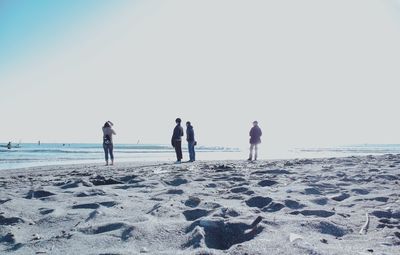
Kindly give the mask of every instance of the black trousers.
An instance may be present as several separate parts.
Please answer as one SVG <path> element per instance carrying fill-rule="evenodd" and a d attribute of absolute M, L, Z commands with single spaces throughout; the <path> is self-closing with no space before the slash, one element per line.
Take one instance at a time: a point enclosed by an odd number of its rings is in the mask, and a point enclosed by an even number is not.
<path fill-rule="evenodd" d="M 174 141 L 174 146 L 178 162 L 179 161 L 182 159 L 182 141 Z"/>

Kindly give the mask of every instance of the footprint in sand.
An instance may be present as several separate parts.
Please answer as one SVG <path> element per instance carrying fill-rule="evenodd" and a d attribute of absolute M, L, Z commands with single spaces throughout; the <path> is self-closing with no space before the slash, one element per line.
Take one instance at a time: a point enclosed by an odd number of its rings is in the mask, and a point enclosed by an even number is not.
<path fill-rule="evenodd" d="M 177 195 L 181 195 L 185 192 L 183 190 L 179 189 L 171 189 L 167 191 L 167 194 Z"/>
<path fill-rule="evenodd" d="M 259 182 L 258 181 L 258 185 L 262 187 L 267 187 L 272 186 L 278 183 L 278 182 L 271 180 L 263 180 Z"/>
<path fill-rule="evenodd" d="M 386 228 L 393 229 L 395 228 L 400 229 L 400 222 L 399 220 L 384 218 L 382 218 L 378 220 L 380 224 L 377 225 L 377 228 Z"/>
<path fill-rule="evenodd" d="M 295 215 L 302 214 L 304 216 L 314 216 L 321 217 L 325 218 L 333 216 L 336 213 L 324 210 L 303 210 L 301 211 L 294 211 L 289 214 Z"/>
<path fill-rule="evenodd" d="M 372 198 L 368 200 L 374 200 L 380 202 L 386 202 L 384 203 L 388 202 L 389 198 L 387 197 L 374 197 L 376 198 Z"/>
<path fill-rule="evenodd" d="M 16 242 L 14 234 L 10 233 L 7 233 L 7 234 L 1 237 L 0 238 L 0 243 L 16 244 L 14 243 Z"/>
<path fill-rule="evenodd" d="M 293 173 L 287 170 L 277 169 L 273 169 L 275 170 L 262 170 L 253 172 L 252 174 L 260 175 L 269 174 L 279 175 L 286 174 L 291 174 Z"/>
<path fill-rule="evenodd" d="M 54 212 L 54 209 L 46 208 L 39 208 L 39 210 L 40 214 L 44 215 Z"/>
<path fill-rule="evenodd" d="M 192 207 L 192 208 L 196 207 L 200 204 L 201 200 L 200 198 L 196 197 L 188 197 L 190 198 L 186 200 L 184 204 L 186 205 L 184 206 Z"/>
<path fill-rule="evenodd" d="M 82 180 L 77 180 L 73 181 L 69 181 L 65 184 L 59 187 L 62 189 L 68 189 L 80 187 L 80 186 L 91 187 L 93 186 L 93 184 Z"/>
<path fill-rule="evenodd" d="M 231 217 L 236 217 L 240 216 L 240 213 L 235 210 L 231 208 L 226 208 L 224 207 L 217 211 L 213 216 L 218 217 L 228 218 Z"/>
<path fill-rule="evenodd" d="M 125 176 L 118 178 L 118 180 L 125 183 L 130 184 L 141 182 L 143 181 L 142 179 L 138 178 L 140 176 L 136 175 L 129 175 Z"/>
<path fill-rule="evenodd" d="M 0 199 L 0 204 L 3 204 L 7 202 L 13 200 L 9 198 L 5 199 Z"/>
<path fill-rule="evenodd" d="M 17 217 L 6 217 L 2 215 L 0 215 L 0 225 L 14 225 L 14 224 L 26 222 L 21 218 Z"/>
<path fill-rule="evenodd" d="M 341 194 L 333 197 L 330 199 L 340 202 L 350 197 L 350 195 L 346 193 L 343 193 Z"/>
<path fill-rule="evenodd" d="M 174 180 L 165 181 L 166 184 L 172 186 L 180 186 L 180 185 L 188 183 L 188 180 L 178 177 L 179 178 L 172 179 Z"/>
<path fill-rule="evenodd" d="M 235 187 L 237 188 L 232 188 L 230 191 L 230 192 L 235 193 L 242 193 L 248 191 L 248 188 L 244 187 Z"/>
<path fill-rule="evenodd" d="M 285 206 L 291 209 L 300 209 L 306 206 L 294 200 L 287 199 L 289 200 L 284 200 L 284 202 Z"/>
<path fill-rule="evenodd" d="M 232 177 L 227 179 L 228 181 L 237 182 L 235 183 L 240 182 L 244 182 L 247 180 L 245 178 L 239 177 Z"/>
<path fill-rule="evenodd" d="M 371 213 L 372 215 L 378 218 L 388 218 L 400 219 L 400 210 L 393 211 L 391 210 L 381 211 L 383 210 L 376 210 Z"/>
<path fill-rule="evenodd" d="M 370 191 L 366 189 L 351 189 L 351 191 L 359 195 L 366 195 L 370 193 Z"/>
<path fill-rule="evenodd" d="M 75 197 L 81 197 L 98 196 L 102 196 L 106 195 L 106 192 L 100 189 L 91 189 L 89 190 L 88 190 L 81 192 L 76 193 Z"/>
<path fill-rule="evenodd" d="M 97 203 L 88 203 L 86 204 L 80 204 L 72 206 L 72 209 L 97 209 L 101 206 Z"/>
<path fill-rule="evenodd" d="M 315 204 L 322 205 L 326 205 L 328 203 L 328 199 L 324 197 L 320 198 L 311 199 L 310 201 Z"/>
<path fill-rule="evenodd" d="M 92 211 L 89 215 L 87 219 L 84 221 L 87 222 L 96 218 L 102 213 L 96 209 L 97 210 Z"/>
<path fill-rule="evenodd" d="M 187 221 L 193 221 L 198 219 L 199 218 L 206 216 L 210 213 L 210 211 L 202 209 L 194 209 L 192 210 L 187 210 L 183 212 L 183 214 L 185 217 Z"/>
<path fill-rule="evenodd" d="M 304 192 L 303 194 L 310 195 L 321 195 L 321 193 L 318 189 L 314 188 L 306 188 L 305 187 Z"/>
<path fill-rule="evenodd" d="M 121 223 L 117 222 L 118 223 L 111 223 L 83 228 L 79 229 L 79 231 L 85 234 L 94 235 L 115 231 L 119 230 L 121 233 L 121 240 L 125 241 L 129 239 L 132 235 L 132 231 L 133 232 L 135 228 L 125 223 Z"/>
<path fill-rule="evenodd" d="M 246 202 L 247 206 L 252 207 L 262 208 L 266 206 L 273 201 L 272 200 L 272 199 L 268 197 L 256 196 L 257 197 L 253 197 L 245 201 L 245 204 Z"/>
<path fill-rule="evenodd" d="M 112 178 L 107 178 L 103 176 L 99 175 L 97 175 L 89 180 L 92 184 L 96 186 L 109 185 L 119 184 L 123 184 L 124 183 L 120 181 Z"/>
<path fill-rule="evenodd" d="M 338 226 L 338 225 L 331 222 L 325 221 L 320 221 L 322 222 L 314 223 L 316 222 L 312 222 L 308 225 L 313 229 L 322 234 L 333 235 L 331 236 L 338 237 L 342 237 L 347 234 L 353 232 L 350 228 L 346 227 Z"/>
<path fill-rule="evenodd" d="M 72 209 L 97 209 L 101 206 L 108 207 L 112 207 L 118 204 L 117 202 L 113 201 L 109 201 L 105 202 L 93 203 L 80 204 L 72 206 Z"/>
<path fill-rule="evenodd" d="M 280 203 L 272 202 L 270 204 L 262 209 L 263 212 L 275 212 L 279 211 L 285 207 L 286 206 Z"/>
<path fill-rule="evenodd" d="M 25 198 L 27 199 L 40 198 L 38 199 L 43 198 L 44 198 L 55 195 L 57 194 L 44 190 L 38 190 L 36 191 L 30 190 L 26 196 Z"/>
<path fill-rule="evenodd" d="M 255 224 L 237 223 L 233 223 L 221 221 L 203 220 L 198 220 L 191 225 L 186 231 L 189 236 L 188 242 L 184 244 L 183 248 L 199 248 L 204 244 L 207 248 L 221 250 L 227 250 L 234 245 L 242 243 L 249 241 L 253 239 L 259 234 L 263 231 L 263 227 L 257 226 L 258 222 Z"/>

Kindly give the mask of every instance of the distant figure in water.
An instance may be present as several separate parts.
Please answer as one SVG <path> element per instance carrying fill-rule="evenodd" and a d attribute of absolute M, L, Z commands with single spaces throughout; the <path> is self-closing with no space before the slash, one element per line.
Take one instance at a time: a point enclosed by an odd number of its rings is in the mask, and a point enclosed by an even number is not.
<path fill-rule="evenodd" d="M 253 158 L 253 148 L 254 150 L 254 160 L 257 160 L 258 152 L 258 144 L 262 143 L 261 142 L 261 140 L 262 132 L 259 126 L 257 121 L 255 121 L 253 122 L 253 126 L 251 129 L 249 133 L 250 137 L 250 152 L 248 160 L 251 161 Z"/>
<path fill-rule="evenodd" d="M 11 149 L 11 142 L 8 142 L 7 147 L 7 149 Z"/>
<path fill-rule="evenodd" d="M 107 121 L 102 128 L 103 134 L 103 146 L 105 154 L 106 167 L 107 166 L 108 166 L 109 159 L 109 155 L 111 160 L 111 165 L 115 164 L 114 163 L 113 146 L 113 141 L 112 136 L 117 134 L 116 133 L 111 127 L 113 126 L 113 123 L 111 121 Z"/>
<path fill-rule="evenodd" d="M 176 125 L 173 131 L 173 134 L 171 140 L 171 144 L 175 149 L 177 159 L 176 164 L 180 164 L 182 159 L 182 138 L 181 138 L 184 134 L 183 128 L 181 126 L 181 119 L 179 118 L 175 119 Z"/>
<path fill-rule="evenodd" d="M 192 126 L 190 121 L 187 121 L 186 124 L 187 127 L 186 132 L 188 145 L 189 159 L 190 159 L 189 162 L 194 162 L 195 160 L 195 148 L 196 142 L 195 140 L 193 126 Z"/>
<path fill-rule="evenodd" d="M 39 147 L 41 144 L 40 139 L 38 142 Z"/>

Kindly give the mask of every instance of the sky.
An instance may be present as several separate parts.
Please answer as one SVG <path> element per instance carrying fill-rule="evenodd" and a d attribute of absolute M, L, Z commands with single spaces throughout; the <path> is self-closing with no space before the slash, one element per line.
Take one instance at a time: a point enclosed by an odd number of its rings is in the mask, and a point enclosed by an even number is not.
<path fill-rule="evenodd" d="M 192 121 L 199 144 L 244 147 L 248 145 L 248 133 L 253 121 L 257 119 L 263 131 L 263 151 L 284 147 L 320 146 L 367 143 L 400 143 L 399 93 L 400 75 L 400 0 L 346 0 L 324 1 L 316 0 L 250 1 L 222 0 L 215 1 L 155 0 L 146 1 L 66 0 L 1 0 L 0 5 L 0 108 L 1 124 L 0 141 L 45 142 L 101 142 L 101 127 L 106 120 L 111 120 L 117 133 L 115 143 L 154 143 L 169 144 L 176 117 Z"/>

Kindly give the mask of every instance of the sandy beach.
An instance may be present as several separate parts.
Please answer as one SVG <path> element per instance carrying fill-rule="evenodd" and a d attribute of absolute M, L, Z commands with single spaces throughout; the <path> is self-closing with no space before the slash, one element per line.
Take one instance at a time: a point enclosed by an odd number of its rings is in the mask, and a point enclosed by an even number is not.
<path fill-rule="evenodd" d="M 93 164 L 84 165 L 52 166 L 0 171 L 0 254 L 7 254 L 330 254 L 400 254 L 400 155 L 384 155 L 380 156 L 247 162 L 243 161 L 204 161 L 175 165 L 168 162 L 122 163 L 109 167 Z"/>

